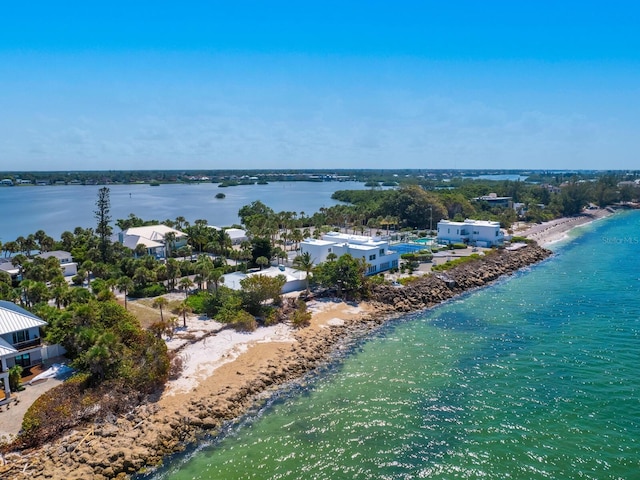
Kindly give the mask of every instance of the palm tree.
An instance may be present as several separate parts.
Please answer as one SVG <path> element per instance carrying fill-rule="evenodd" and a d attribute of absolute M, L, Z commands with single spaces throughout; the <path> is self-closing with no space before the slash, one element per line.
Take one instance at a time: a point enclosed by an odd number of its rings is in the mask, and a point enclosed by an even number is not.
<path fill-rule="evenodd" d="M 159 308 L 160 312 L 161 320 L 161 322 L 164 322 L 163 313 L 163 308 L 169 304 L 167 303 L 169 303 L 167 299 L 163 297 L 157 297 L 153 302 L 152 304 L 153 308 Z"/>
<path fill-rule="evenodd" d="M 179 288 L 185 292 L 185 300 L 188 296 L 188 290 L 192 287 L 194 286 L 194 282 L 188 277 L 183 277 L 179 282 Z"/>
<path fill-rule="evenodd" d="M 213 281 L 216 297 L 218 294 L 218 288 L 220 283 L 224 283 L 224 276 L 223 278 L 224 270 L 221 268 L 215 268 L 208 273 L 207 278 L 207 287 Z"/>
<path fill-rule="evenodd" d="M 263 267 L 267 265 L 269 265 L 270 262 L 268 258 L 264 256 L 261 256 L 256 259 L 256 265 L 257 263 L 260 267 L 260 269 L 261 271 Z"/>
<path fill-rule="evenodd" d="M 164 235 L 165 251 L 165 256 L 166 258 L 170 258 L 172 253 L 172 251 L 176 241 L 176 233 L 174 232 L 168 232 Z"/>
<path fill-rule="evenodd" d="M 186 315 L 192 312 L 193 311 L 191 307 L 184 301 L 179 304 L 175 311 L 178 315 L 182 315 L 183 319 L 183 327 L 186 328 Z"/>
<path fill-rule="evenodd" d="M 117 281 L 116 285 L 119 290 L 124 293 L 124 304 L 126 310 L 127 308 L 127 296 L 129 292 L 133 290 L 134 286 L 134 282 L 130 277 L 126 276 L 121 276 Z"/>
<path fill-rule="evenodd" d="M 307 251 L 296 257 L 293 261 L 294 267 L 305 272 L 306 286 L 306 290 L 307 296 L 309 293 L 309 276 L 312 270 L 314 265 L 314 261 L 311 257 L 311 254 Z"/>

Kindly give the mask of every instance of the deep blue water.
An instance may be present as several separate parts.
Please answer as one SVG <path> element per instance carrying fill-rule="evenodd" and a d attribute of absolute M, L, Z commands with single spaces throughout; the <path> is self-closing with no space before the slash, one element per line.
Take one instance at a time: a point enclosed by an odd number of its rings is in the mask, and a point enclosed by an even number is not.
<path fill-rule="evenodd" d="M 556 246 L 556 256 L 483 290 L 478 290 L 439 307 L 392 322 L 371 337 L 358 343 L 351 352 L 306 386 L 289 390 L 222 436 L 203 443 L 195 452 L 172 460 L 156 477 L 175 479 L 347 479 L 481 478 L 496 479 L 627 479 L 640 477 L 640 258 L 640 212 L 630 212 L 582 228 L 571 241 Z"/>

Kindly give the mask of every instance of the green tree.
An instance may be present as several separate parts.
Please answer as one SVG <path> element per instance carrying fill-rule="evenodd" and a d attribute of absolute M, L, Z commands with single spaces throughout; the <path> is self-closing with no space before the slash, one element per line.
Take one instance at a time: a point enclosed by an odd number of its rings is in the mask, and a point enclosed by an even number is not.
<path fill-rule="evenodd" d="M 269 258 L 268 258 L 264 256 L 259 256 L 256 260 L 256 264 L 259 265 L 260 269 L 261 271 L 262 269 L 262 268 L 270 264 Z"/>
<path fill-rule="evenodd" d="M 309 278 L 314 266 L 314 261 L 311 257 L 311 254 L 307 251 L 296 257 L 293 261 L 293 266 L 297 269 L 305 272 L 306 288 L 306 293 L 309 294 Z"/>
<path fill-rule="evenodd" d="M 348 299 L 355 299 L 367 296 L 366 286 L 367 288 L 366 273 L 367 266 L 365 260 L 360 258 L 357 259 L 348 254 L 343 254 L 335 261 L 330 261 L 324 262 L 315 267 L 313 273 L 313 281 L 326 288 L 337 288 L 337 297 Z"/>
<path fill-rule="evenodd" d="M 124 295 L 124 303 L 125 311 L 127 308 L 127 297 L 128 293 L 132 291 L 135 286 L 133 280 L 127 276 L 121 276 L 117 281 L 117 287 Z"/>
<path fill-rule="evenodd" d="M 163 297 L 157 297 L 153 302 L 152 304 L 153 308 L 158 308 L 160 312 L 161 320 L 161 322 L 164 321 L 163 314 L 163 310 L 168 304 L 169 303 L 167 299 Z"/>
<path fill-rule="evenodd" d="M 99 238 L 99 249 L 102 262 L 108 263 L 109 259 L 109 255 L 110 237 L 112 232 L 110 211 L 110 189 L 107 187 L 102 187 L 98 193 L 98 198 L 96 202 L 96 211 L 94 212 L 97 223 L 96 233 Z"/>

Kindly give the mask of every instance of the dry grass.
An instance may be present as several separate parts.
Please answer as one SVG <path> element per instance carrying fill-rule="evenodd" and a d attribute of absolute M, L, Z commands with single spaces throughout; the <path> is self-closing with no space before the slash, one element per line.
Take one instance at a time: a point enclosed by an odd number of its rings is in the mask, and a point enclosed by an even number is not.
<path fill-rule="evenodd" d="M 127 303 L 127 307 L 128 311 L 136 317 L 139 321 L 143 329 L 144 328 L 149 328 L 153 324 L 159 322 L 161 319 L 159 310 L 146 305 L 142 302 L 129 300 Z"/>

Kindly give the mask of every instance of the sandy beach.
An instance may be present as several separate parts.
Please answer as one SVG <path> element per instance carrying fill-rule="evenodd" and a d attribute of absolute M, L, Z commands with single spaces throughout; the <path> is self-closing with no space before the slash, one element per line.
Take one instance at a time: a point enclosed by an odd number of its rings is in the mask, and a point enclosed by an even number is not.
<path fill-rule="evenodd" d="M 547 222 L 533 225 L 527 224 L 523 225 L 514 231 L 514 235 L 523 236 L 536 241 L 541 246 L 546 247 L 552 244 L 566 239 L 569 232 L 574 228 L 594 221 L 612 215 L 612 211 L 604 209 L 585 210 L 582 214 L 571 217 L 564 217 Z"/>
<path fill-rule="evenodd" d="M 135 408 L 127 415 L 111 421 L 82 428 L 34 452 L 12 453 L 6 455 L 0 465 L 0 478 L 37 479 L 123 478 L 150 466 L 161 464 L 166 457 L 198 442 L 202 435 L 214 434 L 228 422 L 238 418 L 262 400 L 266 399 L 285 383 L 301 378 L 324 362 L 329 361 L 341 342 L 369 332 L 401 312 L 426 308 L 451 298 L 469 289 L 488 284 L 501 276 L 546 258 L 550 254 L 537 247 L 530 247 L 514 252 L 505 252 L 502 257 L 485 262 L 481 267 L 466 267 L 456 276 L 455 269 L 450 274 L 458 283 L 453 287 L 432 276 L 424 285 L 405 290 L 389 287 L 384 303 L 348 303 L 331 299 L 313 300 L 307 304 L 313 314 L 310 326 L 298 330 L 284 324 L 259 329 L 251 333 L 241 333 L 226 329 L 220 330 L 222 324 L 194 315 L 187 317 L 187 329 L 180 328 L 167 344 L 183 358 L 184 368 L 180 377 L 169 382 L 160 396 L 153 401 Z M 564 223 L 553 227 L 566 231 L 568 225 Z M 398 298 L 402 293 L 408 298 Z M 549 239 L 548 230 L 543 231 Z"/>

